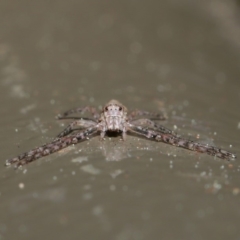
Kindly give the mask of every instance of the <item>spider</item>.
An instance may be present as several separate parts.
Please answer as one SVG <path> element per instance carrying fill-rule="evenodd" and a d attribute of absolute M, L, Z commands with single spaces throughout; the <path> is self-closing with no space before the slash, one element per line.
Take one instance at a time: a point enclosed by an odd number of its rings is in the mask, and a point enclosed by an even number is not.
<path fill-rule="evenodd" d="M 82 108 L 78 108 L 70 110 L 62 114 L 57 116 L 57 119 L 71 119 L 75 120 L 61 132 L 58 135 L 53 141 L 44 145 L 33 149 L 14 158 L 6 160 L 5 166 L 8 166 L 15 163 L 17 167 L 27 164 L 37 159 L 51 154 L 69 146 L 88 139 L 93 136 L 100 135 L 100 139 L 104 139 L 105 135 L 110 134 L 121 135 L 123 140 L 125 140 L 128 133 L 152 140 L 158 141 L 201 153 L 205 153 L 220 158 L 228 160 L 235 159 L 236 155 L 216 147 L 185 139 L 179 136 L 172 131 L 157 123 L 156 120 L 165 120 L 166 116 L 162 113 L 152 113 L 145 111 L 135 110 L 128 113 L 126 107 L 116 100 L 111 100 L 105 105 L 100 113 L 98 112 L 96 108 L 87 106 Z M 70 116 L 75 113 L 84 113 L 89 112 L 92 116 L 92 118 L 78 117 Z"/>

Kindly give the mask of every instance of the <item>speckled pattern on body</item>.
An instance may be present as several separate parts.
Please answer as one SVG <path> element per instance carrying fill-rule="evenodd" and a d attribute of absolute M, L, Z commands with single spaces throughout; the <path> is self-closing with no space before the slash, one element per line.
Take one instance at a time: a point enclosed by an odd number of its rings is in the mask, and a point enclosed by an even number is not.
<path fill-rule="evenodd" d="M 128 114 L 126 107 L 116 100 L 111 100 L 105 105 L 100 113 L 93 107 L 76 108 L 57 116 L 58 119 L 74 119 L 74 121 L 66 128 L 51 142 L 40 147 L 33 149 L 14 158 L 6 160 L 6 166 L 14 164 L 18 167 L 31 162 L 37 159 L 48 155 L 58 151 L 68 146 L 90 138 L 96 135 L 100 135 L 100 139 L 104 139 L 105 135 L 109 133 L 116 133 L 116 135 L 121 135 L 123 140 L 126 138 L 126 134 L 131 134 L 153 140 L 169 144 L 197 152 L 204 153 L 224 159 L 228 160 L 235 159 L 236 155 L 225 150 L 212 146 L 185 139 L 179 136 L 172 131 L 157 123 L 156 121 L 165 120 L 166 116 L 162 113 L 152 113 L 145 111 L 138 110 L 132 111 Z M 68 116 L 75 113 L 84 114 L 86 111 L 92 114 L 93 118 L 75 117 Z"/>

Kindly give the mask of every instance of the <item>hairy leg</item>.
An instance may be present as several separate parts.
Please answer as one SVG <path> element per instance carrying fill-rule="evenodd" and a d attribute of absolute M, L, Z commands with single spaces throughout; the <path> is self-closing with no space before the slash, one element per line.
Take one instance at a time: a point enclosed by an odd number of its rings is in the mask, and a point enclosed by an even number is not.
<path fill-rule="evenodd" d="M 57 115 L 56 119 L 78 119 L 78 117 L 67 117 L 70 115 L 76 113 L 80 114 L 84 114 L 84 113 L 88 112 L 92 115 L 94 119 L 98 119 L 99 117 L 99 113 L 96 108 L 87 106 L 86 107 L 82 107 L 73 109 L 67 111 L 62 114 Z"/>
<path fill-rule="evenodd" d="M 74 131 L 78 130 L 82 128 L 87 128 L 91 126 L 93 126 L 97 124 L 95 121 L 89 120 L 82 119 L 74 121 L 70 124 L 61 132 L 57 135 L 57 138 L 60 138 L 65 136 L 69 134 Z M 77 128 L 74 127 L 79 127 Z"/>
<path fill-rule="evenodd" d="M 175 136 L 177 136 L 177 134 L 175 134 L 172 130 L 168 129 L 161 125 L 149 119 L 138 119 L 136 120 L 130 121 L 131 124 L 136 125 L 134 126 L 140 125 L 142 126 L 143 125 L 147 127 L 153 128 L 155 130 L 163 134 L 171 134 Z"/>
<path fill-rule="evenodd" d="M 69 146 L 70 145 L 75 144 L 79 142 L 87 139 L 97 133 L 98 129 L 97 127 L 90 127 L 73 135 L 56 139 L 54 141 L 26 152 L 14 158 L 6 160 L 6 161 L 5 165 L 8 166 L 17 163 L 17 166 L 24 165 L 35 160 L 40 158 L 51 154 Z"/>
<path fill-rule="evenodd" d="M 173 145 L 179 147 L 198 152 L 203 153 L 204 153 L 224 159 L 228 160 L 235 159 L 237 156 L 229 152 L 216 147 L 203 144 L 189 140 L 181 138 L 171 134 L 160 134 L 157 131 L 141 127 L 142 126 L 137 126 L 131 125 L 129 131 L 136 134 L 143 136 L 147 138 Z"/>
<path fill-rule="evenodd" d="M 147 117 L 151 120 L 166 120 L 167 118 L 167 116 L 163 113 L 153 113 L 145 111 L 139 110 L 135 110 L 133 111 L 128 114 L 128 118 L 130 121 L 134 120 L 138 118 Z"/>

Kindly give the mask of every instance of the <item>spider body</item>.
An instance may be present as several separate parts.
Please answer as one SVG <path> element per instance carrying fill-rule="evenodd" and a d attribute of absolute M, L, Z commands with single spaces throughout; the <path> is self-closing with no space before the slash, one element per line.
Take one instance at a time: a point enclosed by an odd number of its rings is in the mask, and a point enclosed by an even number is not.
<path fill-rule="evenodd" d="M 125 138 L 125 134 L 127 130 L 126 126 L 127 118 L 127 111 L 126 107 L 125 107 L 117 101 L 116 100 L 112 100 L 103 108 L 102 113 L 99 122 L 99 128 L 101 132 L 101 137 L 104 138 L 106 132 L 113 132 L 122 133 L 123 138 Z"/>
<path fill-rule="evenodd" d="M 42 146 L 35 148 L 16 157 L 6 160 L 6 165 L 16 164 L 16 166 L 19 166 L 27 164 L 37 159 L 48 155 L 58 151 L 68 146 L 88 139 L 99 134 L 101 139 L 104 139 L 105 135 L 109 133 L 115 133 L 122 136 L 123 140 L 125 140 L 127 134 L 138 136 L 152 140 L 162 142 L 193 151 L 204 153 L 224 159 L 228 160 L 235 159 L 237 156 L 229 152 L 213 146 L 203 144 L 180 137 L 172 131 L 154 121 L 166 120 L 166 116 L 161 113 L 151 113 L 146 111 L 136 110 L 129 113 L 127 112 L 127 108 L 116 100 L 112 100 L 105 105 L 100 113 L 95 108 L 91 107 L 78 108 L 70 110 L 56 117 L 59 119 L 71 119 L 75 120 L 61 132 L 58 135 L 53 141 Z M 86 111 L 92 114 L 93 118 L 76 117 L 72 117 L 69 115 L 76 113 L 84 114 Z"/>

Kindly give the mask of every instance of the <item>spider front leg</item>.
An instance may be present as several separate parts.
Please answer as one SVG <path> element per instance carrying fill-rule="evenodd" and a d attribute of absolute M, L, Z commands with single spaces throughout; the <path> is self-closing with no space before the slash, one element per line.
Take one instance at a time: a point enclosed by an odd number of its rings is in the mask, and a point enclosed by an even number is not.
<path fill-rule="evenodd" d="M 204 153 L 224 159 L 228 160 L 235 159 L 236 155 L 229 152 L 213 146 L 206 145 L 196 142 L 178 137 L 174 135 L 170 134 L 160 134 L 156 131 L 152 129 L 149 129 L 138 126 L 131 125 L 129 129 L 130 132 L 143 136 L 149 139 L 151 139 L 173 145 L 179 147 L 187 149 L 193 151 Z"/>
<path fill-rule="evenodd" d="M 163 113 L 153 113 L 145 111 L 139 110 L 135 110 L 131 112 L 128 115 L 128 119 L 131 121 L 136 119 L 140 117 L 142 118 L 143 117 L 148 117 L 148 119 L 153 120 L 166 120 L 167 118 L 167 116 Z"/>
<path fill-rule="evenodd" d="M 178 135 L 173 132 L 173 131 L 168 129 L 161 125 L 149 119 L 136 119 L 138 120 L 134 120 L 129 123 L 131 123 L 135 125 L 135 126 L 140 125 L 146 125 L 144 126 L 152 128 L 157 131 L 158 131 L 163 134 L 171 134 L 175 136 L 176 136 Z"/>
<path fill-rule="evenodd" d="M 86 107 L 82 107 L 73 109 L 67 111 L 62 114 L 57 115 L 56 119 L 78 119 L 82 117 L 67 117 L 70 115 L 75 113 L 84 114 L 85 112 L 89 112 L 93 117 L 94 119 L 98 119 L 99 118 L 99 114 L 96 108 L 87 106 Z"/>
<path fill-rule="evenodd" d="M 73 128 L 77 126 L 81 128 L 87 128 L 96 124 L 98 124 L 95 121 L 91 120 L 79 119 L 81 120 L 77 120 L 68 125 L 64 130 L 57 135 L 57 138 L 60 138 L 65 136 L 69 134 L 74 131 L 79 130 L 79 128 Z"/>
<path fill-rule="evenodd" d="M 51 154 L 69 146 L 70 145 L 75 144 L 83 140 L 85 140 L 97 133 L 98 129 L 96 125 L 95 127 L 90 127 L 73 135 L 56 139 L 53 141 L 40 147 L 38 147 L 20 155 L 14 158 L 6 160 L 6 161 L 5 165 L 8 166 L 13 164 L 17 164 L 17 166 L 19 166 L 27 164 L 35 160 L 40 158 Z"/>

